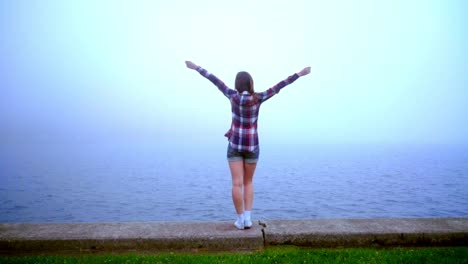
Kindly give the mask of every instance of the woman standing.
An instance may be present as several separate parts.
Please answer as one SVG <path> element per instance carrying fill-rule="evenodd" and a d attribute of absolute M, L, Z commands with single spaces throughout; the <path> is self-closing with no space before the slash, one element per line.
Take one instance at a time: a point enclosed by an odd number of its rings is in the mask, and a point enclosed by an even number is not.
<path fill-rule="evenodd" d="M 186 61 L 187 68 L 198 71 L 203 76 L 212 82 L 231 102 L 232 120 L 231 127 L 225 135 L 229 141 L 227 152 L 227 156 L 232 178 L 232 197 L 236 212 L 238 216 L 234 224 L 239 229 L 250 228 L 252 225 L 251 214 L 253 199 L 253 185 L 252 181 L 260 151 L 257 130 L 257 124 L 260 106 L 264 102 L 279 92 L 283 88 L 292 83 L 300 77 L 310 73 L 310 67 L 305 68 L 265 91 L 260 93 L 255 93 L 254 88 L 253 80 L 249 73 L 245 72 L 239 72 L 236 77 L 235 84 L 235 90 L 229 88 L 220 80 L 215 76 L 206 70 L 190 61 Z"/>

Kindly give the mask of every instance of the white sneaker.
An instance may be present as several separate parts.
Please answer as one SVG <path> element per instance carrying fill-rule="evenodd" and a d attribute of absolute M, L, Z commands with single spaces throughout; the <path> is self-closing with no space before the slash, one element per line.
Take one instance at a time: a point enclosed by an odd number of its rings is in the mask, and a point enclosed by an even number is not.
<path fill-rule="evenodd" d="M 235 227 L 240 230 L 243 230 L 244 228 L 244 220 L 242 219 L 237 219 L 236 222 L 234 222 Z"/>
<path fill-rule="evenodd" d="M 245 219 L 244 222 L 244 228 L 247 229 L 251 228 L 253 224 L 251 220 L 249 219 Z"/>

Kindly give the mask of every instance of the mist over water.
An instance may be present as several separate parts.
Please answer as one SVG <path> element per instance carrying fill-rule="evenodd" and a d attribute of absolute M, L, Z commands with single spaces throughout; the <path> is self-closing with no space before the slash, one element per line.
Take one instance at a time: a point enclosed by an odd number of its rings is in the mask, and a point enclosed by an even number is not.
<path fill-rule="evenodd" d="M 95 1 L 68 2 L 49 0 L 24 3 L 5 1 L 0 4 L 0 85 L 1 89 L 0 104 L 0 142 L 35 143 L 103 143 L 119 141 L 134 142 L 183 142 L 187 140 L 213 142 L 229 128 L 231 116 L 229 102 L 214 86 L 195 72 L 187 69 L 183 61 L 190 60 L 204 67 L 233 88 L 235 74 L 241 70 L 249 71 L 254 79 L 256 91 L 261 92 L 306 66 L 312 66 L 311 74 L 298 80 L 262 106 L 259 124 L 262 139 L 285 143 L 357 142 L 398 143 L 468 143 L 467 73 L 468 45 L 467 19 L 462 10 L 468 9 L 465 1 L 393 1 L 388 3 L 365 0 L 352 3 L 329 1 L 238 1 L 234 4 L 222 4 L 212 0 L 196 1 L 119 2 Z"/>

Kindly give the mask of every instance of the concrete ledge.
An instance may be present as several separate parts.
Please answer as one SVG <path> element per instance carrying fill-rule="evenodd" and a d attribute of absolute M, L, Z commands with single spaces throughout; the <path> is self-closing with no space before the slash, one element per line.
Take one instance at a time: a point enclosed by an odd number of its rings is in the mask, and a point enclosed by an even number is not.
<path fill-rule="evenodd" d="M 170 222 L 142 223 L 131 222 L 123 223 L 66 223 L 60 224 L 50 223 L 42 224 L 8 223 L 0 224 L 0 255 L 49 254 L 104 253 L 127 252 L 150 253 L 165 251 L 186 251 L 190 252 L 219 251 L 243 251 L 260 250 L 269 245 L 292 245 L 312 247 L 358 247 L 381 246 L 468 246 L 468 218 L 424 218 L 420 219 L 324 219 L 302 220 L 280 220 L 262 221 L 248 230 L 237 230 L 231 222 L 219 222 L 215 223 L 201 222 L 178 223 Z"/>
<path fill-rule="evenodd" d="M 265 227 L 265 245 L 292 245 L 312 247 L 358 247 L 381 246 L 468 246 L 468 218 L 420 218 L 416 219 L 325 219 L 303 220 L 274 220 L 263 223 Z"/>
<path fill-rule="evenodd" d="M 202 222 L 180 223 L 168 222 L 146 223 L 73 223 L 55 224 L 51 223 L 43 224 L 0 224 L 0 255 L 48 253 L 58 254 L 67 253 L 106 252 L 144 252 L 167 251 L 214 251 L 253 250 L 263 248 L 263 237 L 261 226 L 255 225 L 252 229 L 241 231 L 235 229 L 232 223 L 223 222 L 213 223 Z"/>

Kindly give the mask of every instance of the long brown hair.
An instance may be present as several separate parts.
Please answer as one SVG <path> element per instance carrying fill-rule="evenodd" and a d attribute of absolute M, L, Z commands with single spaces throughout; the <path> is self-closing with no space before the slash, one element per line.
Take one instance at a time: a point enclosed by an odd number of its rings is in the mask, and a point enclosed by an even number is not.
<path fill-rule="evenodd" d="M 242 71 L 237 73 L 235 81 L 235 89 L 240 93 L 247 91 L 250 95 L 254 96 L 255 101 L 257 97 L 254 90 L 254 84 L 253 80 L 251 76 L 248 72 Z"/>

